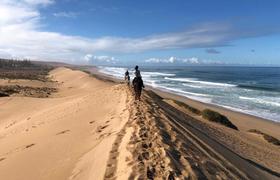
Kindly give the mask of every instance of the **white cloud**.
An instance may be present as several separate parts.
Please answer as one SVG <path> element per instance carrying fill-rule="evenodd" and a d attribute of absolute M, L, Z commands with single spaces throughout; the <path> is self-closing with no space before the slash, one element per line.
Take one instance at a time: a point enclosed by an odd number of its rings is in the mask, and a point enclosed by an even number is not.
<path fill-rule="evenodd" d="M 172 56 L 169 58 L 161 58 L 163 59 L 157 58 L 150 58 L 145 60 L 146 63 L 172 63 L 170 64 L 175 63 L 183 63 L 194 64 L 198 64 L 202 63 L 197 57 L 185 58 L 179 58 Z"/>
<path fill-rule="evenodd" d="M 159 63 L 163 60 L 162 59 L 156 58 L 148 58 L 150 59 L 146 59 L 145 62 L 150 63 Z"/>
<path fill-rule="evenodd" d="M 92 59 L 93 55 L 91 54 L 87 54 L 84 56 L 84 60 L 88 62 Z"/>
<path fill-rule="evenodd" d="M 78 13 L 74 12 L 59 12 L 52 14 L 56 17 L 61 17 L 72 18 L 76 18 L 78 15 Z"/>
<path fill-rule="evenodd" d="M 105 62 L 114 62 L 117 60 L 113 57 L 107 56 L 95 56 L 94 55 L 93 60 Z"/>
<path fill-rule="evenodd" d="M 91 54 L 87 54 L 84 56 L 84 60 L 88 63 L 91 64 L 91 63 L 95 64 L 96 63 L 116 63 L 118 61 L 115 57 L 107 56 L 94 56 Z"/>
<path fill-rule="evenodd" d="M 54 1 L 52 0 L 24 0 L 22 1 L 28 4 L 35 5 L 48 5 L 54 3 Z"/>
<path fill-rule="evenodd" d="M 167 59 L 153 58 L 146 59 L 145 62 L 150 63 L 173 63 L 177 60 L 176 59 L 175 57 L 171 57 Z"/>
<path fill-rule="evenodd" d="M 192 58 L 188 58 L 182 59 L 182 62 L 186 63 L 197 64 L 201 63 L 197 57 L 190 57 Z"/>
<path fill-rule="evenodd" d="M 175 57 L 170 57 L 168 60 L 168 62 L 173 63 L 178 59 Z"/>
<path fill-rule="evenodd" d="M 17 24 L 26 23 L 26 20 L 30 21 L 31 20 L 39 16 L 39 12 L 33 9 L 27 8 L 23 6 L 20 6 L 16 4 L 6 3 L 0 2 L 0 19 L 1 29 L 2 29 L 9 25 L 13 24 Z"/>

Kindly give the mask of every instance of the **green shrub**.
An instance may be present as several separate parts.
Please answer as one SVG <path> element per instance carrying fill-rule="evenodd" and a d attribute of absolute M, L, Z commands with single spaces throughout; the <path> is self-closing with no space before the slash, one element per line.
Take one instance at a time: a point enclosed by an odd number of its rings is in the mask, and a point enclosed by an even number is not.
<path fill-rule="evenodd" d="M 197 109 L 182 102 L 173 100 L 173 102 L 182 107 L 195 114 L 200 115 L 201 115 L 201 111 Z"/>
<path fill-rule="evenodd" d="M 238 128 L 233 124 L 231 122 L 227 117 L 217 112 L 213 111 L 209 109 L 206 109 L 202 111 L 202 114 L 203 118 L 204 118 L 210 121 L 215 122 L 216 122 L 225 126 L 233 129 L 238 130 Z"/>

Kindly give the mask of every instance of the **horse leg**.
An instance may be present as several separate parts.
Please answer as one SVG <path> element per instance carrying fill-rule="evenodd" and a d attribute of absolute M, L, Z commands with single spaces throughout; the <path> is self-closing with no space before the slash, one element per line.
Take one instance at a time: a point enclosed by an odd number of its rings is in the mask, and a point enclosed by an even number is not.
<path fill-rule="evenodd" d="M 140 92 L 138 88 L 136 88 L 135 91 L 135 100 L 139 100 L 140 98 Z"/>
<path fill-rule="evenodd" d="M 139 100 L 141 100 L 141 91 L 143 90 L 139 89 L 138 92 L 139 92 L 138 96 L 139 94 L 138 99 Z"/>
<path fill-rule="evenodd" d="M 134 85 L 133 89 L 134 87 L 134 92 L 135 100 L 137 100 L 137 89 Z"/>
<path fill-rule="evenodd" d="M 138 101 L 140 98 L 140 94 L 139 89 L 137 89 L 137 92 L 136 97 Z"/>

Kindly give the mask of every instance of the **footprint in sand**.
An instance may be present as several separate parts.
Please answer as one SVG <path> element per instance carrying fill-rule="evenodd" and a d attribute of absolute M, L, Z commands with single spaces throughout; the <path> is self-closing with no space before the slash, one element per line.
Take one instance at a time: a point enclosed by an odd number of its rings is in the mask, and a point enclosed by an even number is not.
<path fill-rule="evenodd" d="M 102 138 L 110 136 L 112 133 L 103 133 L 105 134 L 101 134 L 99 137 L 99 139 Z"/>
<path fill-rule="evenodd" d="M 90 121 L 89 124 L 92 124 L 96 121 Z"/>
<path fill-rule="evenodd" d="M 119 156 L 120 152 L 119 151 L 119 147 L 126 132 L 125 133 L 125 128 L 127 127 L 125 127 L 119 132 L 110 152 L 109 158 L 107 162 L 107 166 L 105 174 L 104 179 L 114 179 L 115 174 L 117 169 L 117 160 Z"/>
<path fill-rule="evenodd" d="M 103 130 L 109 126 L 110 125 L 105 125 L 103 126 L 99 126 L 97 129 L 98 134 L 99 133 L 103 131 Z"/>
<path fill-rule="evenodd" d="M 110 125 L 106 125 L 104 126 L 101 127 L 102 130 L 109 126 Z"/>
<path fill-rule="evenodd" d="M 70 130 L 66 130 L 59 132 L 55 135 L 59 135 L 64 134 L 68 132 L 70 132 Z"/>
<path fill-rule="evenodd" d="M 6 129 L 14 125 L 16 122 L 15 121 L 11 123 L 7 126 L 4 128 Z"/>
<path fill-rule="evenodd" d="M 31 147 L 35 145 L 34 143 L 30 144 L 25 146 L 26 149 Z"/>

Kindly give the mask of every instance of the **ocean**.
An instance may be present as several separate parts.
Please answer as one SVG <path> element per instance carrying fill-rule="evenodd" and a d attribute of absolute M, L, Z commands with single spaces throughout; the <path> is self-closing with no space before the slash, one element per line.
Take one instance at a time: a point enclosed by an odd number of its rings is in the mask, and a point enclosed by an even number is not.
<path fill-rule="evenodd" d="M 224 66 L 226 67 L 218 66 L 190 66 L 186 67 L 139 67 L 145 84 L 158 89 L 183 96 L 206 103 L 213 104 L 236 111 L 245 113 L 278 122 L 280 122 L 280 67 L 250 67 Z M 129 67 L 109 67 L 99 66 L 99 71 L 106 74 L 111 75 L 122 80 L 124 78 L 124 74 L 127 69 L 130 71 L 131 79 L 134 77 L 133 68 Z"/>

